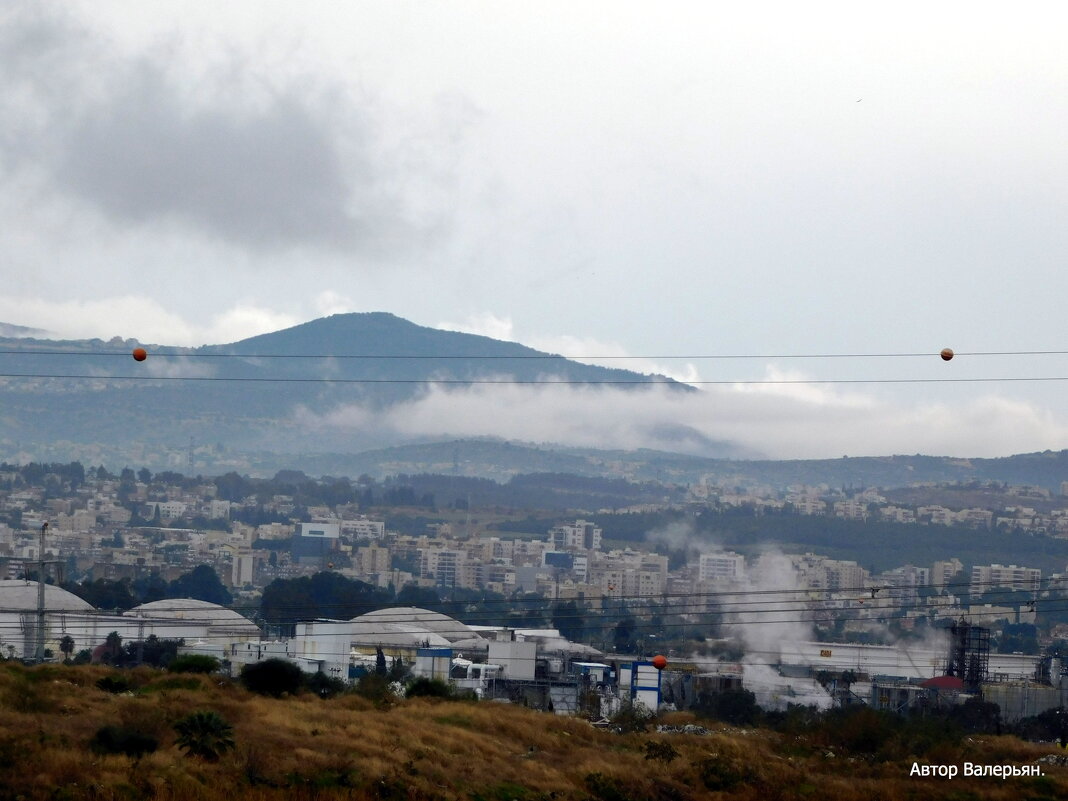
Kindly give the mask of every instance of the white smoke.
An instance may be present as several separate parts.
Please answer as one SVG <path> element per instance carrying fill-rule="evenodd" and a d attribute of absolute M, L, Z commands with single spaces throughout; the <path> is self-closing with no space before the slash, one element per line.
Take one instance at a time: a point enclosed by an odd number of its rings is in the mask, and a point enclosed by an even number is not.
<path fill-rule="evenodd" d="M 789 557 L 776 549 L 768 549 L 761 554 L 739 587 L 741 594 L 731 597 L 724 627 L 725 632 L 741 640 L 746 646 L 746 662 L 772 664 L 780 662 L 783 645 L 814 639 L 814 628 L 811 622 L 804 622 L 809 616 L 805 593 L 800 591 L 801 585 L 797 571 Z"/>
<path fill-rule="evenodd" d="M 812 678 L 782 676 L 775 667 L 782 661 L 783 650 L 798 652 L 800 643 L 814 638 L 813 624 L 805 621 L 808 617 L 805 593 L 801 591 L 799 575 L 790 558 L 777 549 L 771 548 L 763 552 L 743 577 L 716 599 L 721 602 L 724 613 L 723 634 L 740 642 L 744 649 L 742 660 L 743 686 L 754 694 L 759 705 L 768 710 L 784 709 L 792 703 L 827 709 L 834 703 L 828 692 Z M 684 528 L 673 532 L 657 532 L 661 538 L 674 534 L 676 542 L 685 543 L 687 533 Z M 721 666 L 705 657 L 695 656 L 694 661 L 713 672 Z"/>
<path fill-rule="evenodd" d="M 833 704 L 833 700 L 827 690 L 812 678 L 788 677 L 782 676 L 771 666 L 757 662 L 745 662 L 744 666 L 743 683 L 744 688 L 754 693 L 757 704 L 766 710 L 784 710 L 790 705 L 815 706 L 820 709 L 829 709 Z"/>
<path fill-rule="evenodd" d="M 645 537 L 646 543 L 652 546 L 662 546 L 669 551 L 683 551 L 691 558 L 702 553 L 712 553 L 721 550 L 720 546 L 713 541 L 700 537 L 696 532 L 692 523 L 688 520 L 674 521 L 663 527 L 655 529 L 647 533 Z"/>

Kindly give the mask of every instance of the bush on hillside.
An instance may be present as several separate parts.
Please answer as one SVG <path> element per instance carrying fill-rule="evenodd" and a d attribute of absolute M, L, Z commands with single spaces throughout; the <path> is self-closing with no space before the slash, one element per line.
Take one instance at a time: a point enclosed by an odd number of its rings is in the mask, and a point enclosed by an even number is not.
<path fill-rule="evenodd" d="M 216 761 L 225 752 L 235 748 L 232 726 L 214 711 L 198 711 L 177 722 L 174 727 L 178 735 L 177 744 L 188 755 L 194 756 L 210 761 Z"/>
<path fill-rule="evenodd" d="M 132 685 L 127 677 L 122 675 L 107 675 L 96 681 L 96 686 L 100 689 L 113 694 L 125 693 L 132 690 Z"/>
<path fill-rule="evenodd" d="M 754 692 L 743 689 L 729 689 L 721 692 L 711 693 L 701 693 L 695 711 L 698 715 L 734 725 L 753 725 L 762 718 L 763 712 L 757 704 Z"/>
<path fill-rule="evenodd" d="M 359 678 L 355 687 L 355 693 L 376 703 L 386 703 L 391 701 L 395 698 L 394 685 L 387 677 L 374 673 L 367 673 Z"/>
<path fill-rule="evenodd" d="M 307 677 L 306 687 L 320 697 L 327 698 L 335 696 L 345 691 L 346 687 L 345 683 L 340 679 L 328 676 L 322 673 L 316 673 Z"/>
<path fill-rule="evenodd" d="M 219 660 L 209 655 L 193 654 L 176 656 L 167 666 L 167 671 L 178 673 L 200 673 L 209 674 L 218 671 L 220 667 Z"/>
<path fill-rule="evenodd" d="M 304 674 L 298 665 L 283 659 L 273 658 L 244 666 L 239 679 L 247 689 L 258 694 L 279 697 L 285 694 L 296 694 L 305 684 Z"/>
<path fill-rule="evenodd" d="M 444 681 L 440 679 L 434 679 L 423 677 L 417 678 L 407 686 L 406 693 L 406 697 L 420 697 L 451 698 L 453 694 L 452 688 Z"/>
<path fill-rule="evenodd" d="M 629 733 L 646 731 L 648 727 L 655 719 L 654 713 L 647 707 L 640 703 L 623 703 L 617 712 L 611 716 L 610 720 L 613 730 L 619 733 Z"/>
<path fill-rule="evenodd" d="M 98 754 L 123 754 L 138 759 L 145 754 L 156 751 L 159 744 L 156 738 L 135 729 L 121 726 L 110 725 L 99 728 L 89 743 L 90 750 Z"/>

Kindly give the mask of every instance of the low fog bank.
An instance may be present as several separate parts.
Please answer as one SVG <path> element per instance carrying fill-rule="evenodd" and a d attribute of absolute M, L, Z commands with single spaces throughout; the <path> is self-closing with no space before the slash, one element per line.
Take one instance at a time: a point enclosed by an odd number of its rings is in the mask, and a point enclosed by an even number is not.
<path fill-rule="evenodd" d="M 659 387 L 621 389 L 608 387 L 492 384 L 458 388 L 431 385 L 420 397 L 383 409 L 348 404 L 321 415 L 303 407 L 296 412 L 297 424 L 350 436 L 364 431 L 395 438 L 397 442 L 437 437 L 469 438 L 482 436 L 606 449 L 658 449 L 699 456 L 722 457 L 726 448 L 733 458 L 801 459 L 905 453 L 950 454 L 973 457 L 996 456 L 1068 446 L 1068 426 L 1051 412 L 1024 402 L 986 395 L 952 406 L 935 403 L 896 403 L 861 394 L 846 394 L 813 386 L 720 386 L 685 393 Z"/>

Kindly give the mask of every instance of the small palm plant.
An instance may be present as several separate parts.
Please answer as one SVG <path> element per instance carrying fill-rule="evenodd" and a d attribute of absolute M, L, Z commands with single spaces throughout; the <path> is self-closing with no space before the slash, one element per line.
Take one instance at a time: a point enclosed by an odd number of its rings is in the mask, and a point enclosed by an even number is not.
<path fill-rule="evenodd" d="M 59 649 L 64 655 L 64 661 L 69 663 L 76 646 L 75 640 L 69 635 L 64 635 L 59 642 Z"/>
<path fill-rule="evenodd" d="M 196 756 L 209 761 L 216 761 L 225 752 L 235 747 L 232 726 L 214 711 L 197 711 L 177 722 L 174 727 L 178 735 L 177 744 L 188 755 Z"/>

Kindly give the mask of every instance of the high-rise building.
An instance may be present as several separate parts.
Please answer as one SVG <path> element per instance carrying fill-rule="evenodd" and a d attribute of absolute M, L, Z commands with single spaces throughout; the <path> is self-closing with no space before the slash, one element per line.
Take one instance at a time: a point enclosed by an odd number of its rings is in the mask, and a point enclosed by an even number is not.
<path fill-rule="evenodd" d="M 578 520 L 573 524 L 565 524 L 551 528 L 547 537 L 554 550 L 598 550 L 601 544 L 602 530 L 594 524 L 583 520 Z"/>
<path fill-rule="evenodd" d="M 745 574 L 745 560 L 743 556 L 734 552 L 722 552 L 710 554 L 703 554 L 698 558 L 699 581 L 730 580 L 741 579 Z"/>
<path fill-rule="evenodd" d="M 1035 568 L 1019 567 L 1015 565 L 1005 566 L 998 564 L 994 564 L 987 566 L 973 566 L 970 584 L 970 593 L 974 596 L 995 588 L 1005 588 L 1032 591 L 1038 591 L 1041 580 L 1041 570 Z"/>
<path fill-rule="evenodd" d="M 930 578 L 930 582 L 933 587 L 940 588 L 961 582 L 959 577 L 963 572 L 964 567 L 962 562 L 958 558 L 953 558 L 949 560 L 943 560 L 934 562 L 931 569 Z"/>

